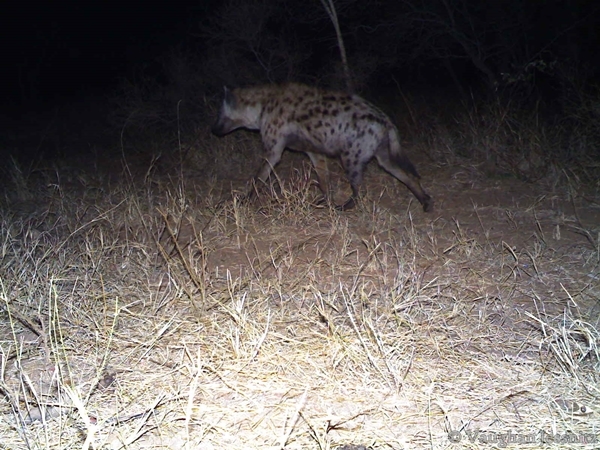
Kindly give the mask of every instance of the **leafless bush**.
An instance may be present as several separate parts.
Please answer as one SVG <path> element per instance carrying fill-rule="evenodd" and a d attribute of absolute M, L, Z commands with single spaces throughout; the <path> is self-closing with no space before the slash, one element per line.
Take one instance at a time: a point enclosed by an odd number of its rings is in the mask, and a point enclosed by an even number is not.
<path fill-rule="evenodd" d="M 204 78 L 210 86 L 220 88 L 223 84 L 240 85 L 298 80 L 302 63 L 308 58 L 309 54 L 296 37 L 288 25 L 292 18 L 290 14 L 276 2 L 265 0 L 254 2 L 248 2 L 241 0 L 230 0 L 223 5 L 218 14 L 214 15 L 200 30 L 200 35 L 207 43 L 207 47 L 211 49 L 206 56 L 202 69 Z"/>
<path fill-rule="evenodd" d="M 565 113 L 561 125 L 565 131 L 562 141 L 562 149 L 564 158 L 579 167 L 587 180 L 595 181 L 598 188 L 600 177 L 600 87 L 595 85 L 589 86 L 583 86 L 572 81 L 565 93 L 564 100 Z"/>
<path fill-rule="evenodd" d="M 154 73 L 142 70 L 135 78 L 123 78 L 119 88 L 112 99 L 113 109 L 111 120 L 114 126 L 148 132 L 169 130 L 175 132 L 179 127 L 201 120 L 205 109 L 206 91 L 202 76 L 201 63 L 195 56 L 188 52 L 176 50 L 162 56 L 156 62 L 157 68 Z"/>

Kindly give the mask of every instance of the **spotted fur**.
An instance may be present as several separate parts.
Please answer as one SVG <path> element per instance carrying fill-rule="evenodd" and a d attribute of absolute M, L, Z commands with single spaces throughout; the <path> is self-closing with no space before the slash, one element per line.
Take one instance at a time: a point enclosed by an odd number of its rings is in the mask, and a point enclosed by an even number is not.
<path fill-rule="evenodd" d="M 383 112 L 359 96 L 340 92 L 324 90 L 299 84 L 285 84 L 236 89 L 226 89 L 219 116 L 211 131 L 216 135 L 223 136 L 239 128 L 259 130 L 267 153 L 265 161 L 256 178 L 264 182 L 279 161 L 285 148 L 307 153 L 316 169 L 320 187 L 325 199 L 329 199 L 329 177 L 326 157 L 336 157 L 340 159 L 352 189 L 352 196 L 339 208 L 345 210 L 354 207 L 366 164 L 375 156 L 381 167 L 403 183 L 411 190 L 426 211 L 430 211 L 433 203 L 430 196 L 424 191 L 419 181 L 420 177 L 412 163 L 401 149 L 397 128 Z"/>

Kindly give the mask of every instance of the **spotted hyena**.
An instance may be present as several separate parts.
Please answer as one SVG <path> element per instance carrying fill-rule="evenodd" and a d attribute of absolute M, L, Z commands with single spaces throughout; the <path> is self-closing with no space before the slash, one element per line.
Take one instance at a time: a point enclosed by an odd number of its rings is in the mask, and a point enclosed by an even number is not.
<path fill-rule="evenodd" d="M 216 135 L 223 136 L 239 128 L 259 130 L 267 153 L 266 160 L 256 178 L 264 183 L 280 159 L 285 148 L 304 152 L 309 156 L 316 171 L 320 188 L 326 200 L 329 200 L 329 177 L 326 157 L 339 157 L 352 189 L 352 196 L 339 208 L 344 210 L 352 208 L 358 196 L 366 164 L 374 157 L 382 167 L 410 189 L 422 205 L 425 211 L 431 210 L 433 203 L 430 196 L 422 189 L 416 169 L 401 148 L 397 129 L 383 112 L 357 95 L 325 90 L 298 84 L 286 84 L 226 90 L 218 119 L 211 131 Z"/>

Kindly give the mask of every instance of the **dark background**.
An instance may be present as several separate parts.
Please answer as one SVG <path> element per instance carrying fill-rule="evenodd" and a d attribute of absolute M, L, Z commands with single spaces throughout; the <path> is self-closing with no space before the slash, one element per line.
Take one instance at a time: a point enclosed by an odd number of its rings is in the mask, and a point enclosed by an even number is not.
<path fill-rule="evenodd" d="M 205 105 L 219 96 L 222 84 L 242 85 L 293 80 L 344 89 L 348 83 L 343 74 L 334 28 L 321 2 L 315 0 L 225 1 L 200 1 L 194 2 L 142 2 L 58 1 L 38 3 L 17 2 L 2 5 L 2 93 L 0 104 L 4 133 L 1 149 L 29 155 L 52 155 L 67 151 L 68 144 L 27 143 L 23 136 L 35 129 L 55 128 L 74 117 L 98 124 L 123 125 L 141 103 L 161 105 L 151 126 L 172 124 L 172 113 L 180 100 L 190 114 L 209 116 Z M 524 107 L 542 102 L 549 117 L 558 117 L 565 102 L 575 89 L 592 89 L 598 83 L 600 67 L 600 4 L 594 1 L 574 0 L 494 0 L 342 0 L 335 2 L 352 75 L 352 88 L 370 98 L 383 97 L 391 90 L 448 96 L 455 100 L 504 96 L 521 102 Z"/>

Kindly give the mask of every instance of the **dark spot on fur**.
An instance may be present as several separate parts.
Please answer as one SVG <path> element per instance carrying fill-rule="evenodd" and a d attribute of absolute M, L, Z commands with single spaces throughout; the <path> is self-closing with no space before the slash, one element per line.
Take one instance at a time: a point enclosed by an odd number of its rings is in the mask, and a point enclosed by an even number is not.
<path fill-rule="evenodd" d="M 306 114 L 302 114 L 304 115 L 299 116 L 298 120 L 301 122 L 307 121 L 309 118 L 310 117 Z"/>
<path fill-rule="evenodd" d="M 339 112 L 339 110 L 337 109 L 335 109 L 331 111 L 331 115 L 333 116 L 337 116 Z"/>
<path fill-rule="evenodd" d="M 323 100 L 326 101 L 335 101 L 336 99 L 337 98 L 333 95 L 325 95 L 324 97 L 323 95 Z"/>
<path fill-rule="evenodd" d="M 368 113 L 361 116 L 360 120 L 366 120 L 370 122 L 383 123 L 385 122 L 379 117 L 371 113 Z"/>

